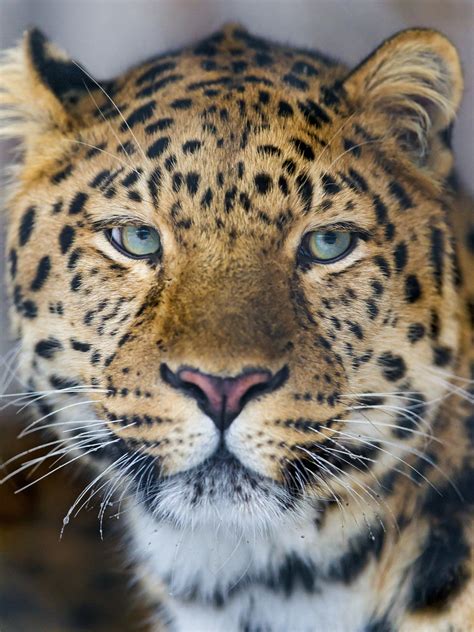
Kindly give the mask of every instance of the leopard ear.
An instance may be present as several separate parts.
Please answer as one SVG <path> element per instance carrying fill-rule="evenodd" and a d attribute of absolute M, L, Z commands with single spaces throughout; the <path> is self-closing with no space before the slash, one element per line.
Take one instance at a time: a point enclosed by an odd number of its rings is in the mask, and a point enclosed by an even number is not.
<path fill-rule="evenodd" d="M 15 138 L 22 144 L 26 154 L 37 150 L 43 145 L 43 152 L 46 139 L 52 140 L 51 135 L 64 135 L 78 125 L 78 115 L 74 107 L 80 94 L 97 87 L 96 82 L 65 54 L 47 40 L 39 30 L 34 29 L 27 32 L 18 46 L 6 51 L 0 61 L 0 137 Z"/>
<path fill-rule="evenodd" d="M 354 69 L 344 81 L 344 87 L 349 98 L 360 111 L 376 111 L 385 115 L 387 132 L 393 135 L 412 161 L 439 179 L 446 177 L 451 168 L 452 158 L 449 149 L 449 137 L 456 112 L 461 100 L 463 85 L 462 72 L 459 57 L 455 48 L 444 35 L 429 29 L 408 29 L 397 34 L 386 41 Z"/>

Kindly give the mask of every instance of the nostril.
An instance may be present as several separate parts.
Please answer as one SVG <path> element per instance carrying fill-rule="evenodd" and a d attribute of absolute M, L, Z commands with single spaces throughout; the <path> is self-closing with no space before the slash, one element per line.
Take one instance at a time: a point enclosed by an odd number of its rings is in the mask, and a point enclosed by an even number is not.
<path fill-rule="evenodd" d="M 174 388 L 185 391 L 190 395 L 201 403 L 205 403 L 207 401 L 207 397 L 205 391 L 192 381 L 188 381 L 184 379 L 180 372 L 176 373 L 171 370 L 165 362 L 160 365 L 160 375 L 163 381 Z"/>
<path fill-rule="evenodd" d="M 224 378 L 203 373 L 193 368 L 182 368 L 176 374 L 164 362 L 160 367 L 160 373 L 163 381 L 174 388 L 178 389 L 195 399 L 201 408 L 214 422 L 219 429 L 225 430 L 250 400 L 260 395 L 274 391 L 282 385 L 288 377 L 288 367 L 284 367 L 274 374 L 267 370 L 248 370 L 235 377 L 228 377 Z"/>

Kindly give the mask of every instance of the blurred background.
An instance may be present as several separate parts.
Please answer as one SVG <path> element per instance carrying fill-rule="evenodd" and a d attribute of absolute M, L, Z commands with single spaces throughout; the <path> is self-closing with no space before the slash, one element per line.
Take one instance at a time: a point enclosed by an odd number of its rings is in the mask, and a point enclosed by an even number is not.
<path fill-rule="evenodd" d="M 473 163 L 474 61 L 474 0 L 0 0 L 0 49 L 14 45 L 28 26 L 36 25 L 99 79 L 108 78 L 143 59 L 197 40 L 229 21 L 239 21 L 254 33 L 284 43 L 319 49 L 350 64 L 355 64 L 386 38 L 398 30 L 413 26 L 433 27 L 445 33 L 457 46 L 464 64 L 466 91 L 454 138 L 459 173 L 466 188 L 474 193 Z M 129 631 L 142 629 L 143 612 L 135 609 L 129 594 L 125 564 L 117 550 L 114 529 L 103 544 L 99 539 L 95 513 L 86 513 L 71 525 L 66 538 L 59 544 L 58 538 L 64 512 L 85 482 L 79 473 L 73 481 L 66 475 L 55 475 L 20 495 L 14 493 L 21 481 L 0 488 L 0 632 L 10 632 Z M 0 411 L 0 460 L 32 445 L 16 442 L 19 420 L 13 411 Z M 0 393 L 3 372 L 1 366 L 11 345 L 8 334 L 6 301 L 0 280 Z M 0 212 L 0 279 L 3 279 L 2 244 L 5 214 Z M 0 150 L 0 168 L 7 160 L 7 148 L 5 144 Z M 5 189 L 0 183 L 0 199 Z"/>

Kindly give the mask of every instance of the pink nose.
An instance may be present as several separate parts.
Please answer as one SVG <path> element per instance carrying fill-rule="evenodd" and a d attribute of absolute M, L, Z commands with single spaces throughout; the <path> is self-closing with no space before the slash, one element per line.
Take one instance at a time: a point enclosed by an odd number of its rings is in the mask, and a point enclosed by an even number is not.
<path fill-rule="evenodd" d="M 164 363 L 161 367 L 162 378 L 170 385 L 183 391 L 194 398 L 207 415 L 211 418 L 220 430 L 225 430 L 239 414 L 247 402 L 254 397 L 276 389 L 286 380 L 287 374 L 286 366 L 272 377 L 271 372 L 264 370 L 254 370 L 243 373 L 236 377 L 222 378 L 217 376 L 201 373 L 198 369 L 184 368 L 175 373 Z"/>

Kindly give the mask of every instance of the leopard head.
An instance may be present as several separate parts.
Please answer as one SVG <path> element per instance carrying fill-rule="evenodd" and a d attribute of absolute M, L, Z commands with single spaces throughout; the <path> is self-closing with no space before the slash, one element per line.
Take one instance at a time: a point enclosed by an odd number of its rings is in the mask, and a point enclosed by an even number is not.
<path fill-rule="evenodd" d="M 42 415 L 34 427 L 51 426 L 65 443 L 109 477 L 129 482 L 154 516 L 181 521 L 204 520 L 223 511 L 229 520 L 264 525 L 323 498 L 336 503 L 348 495 L 363 497 L 379 478 L 421 448 L 436 420 L 437 402 L 444 389 L 438 373 L 453 367 L 459 350 L 457 288 L 459 281 L 449 223 L 452 156 L 449 139 L 463 85 L 457 51 L 444 36 L 430 30 L 407 30 L 386 41 L 352 71 L 321 54 L 273 45 L 232 25 L 195 46 L 145 62 L 111 81 L 98 82 L 34 30 L 6 57 L 2 69 L 3 134 L 21 140 L 8 207 L 8 254 L 13 326 L 21 342 L 20 373 L 33 390 L 47 393 L 39 402 Z"/>

